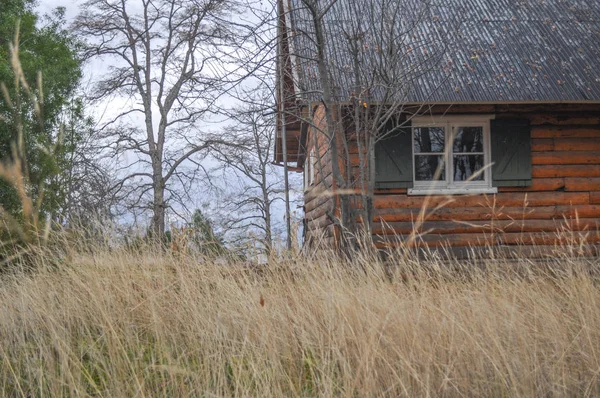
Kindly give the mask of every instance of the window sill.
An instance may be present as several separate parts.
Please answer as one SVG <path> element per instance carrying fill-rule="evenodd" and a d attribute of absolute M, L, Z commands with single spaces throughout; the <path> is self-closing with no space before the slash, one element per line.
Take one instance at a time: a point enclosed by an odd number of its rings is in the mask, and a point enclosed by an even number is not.
<path fill-rule="evenodd" d="M 466 195 L 489 194 L 494 194 L 498 193 L 498 189 L 495 187 L 474 187 L 470 188 L 416 188 L 408 189 L 407 194 L 411 196 L 439 195 Z"/>

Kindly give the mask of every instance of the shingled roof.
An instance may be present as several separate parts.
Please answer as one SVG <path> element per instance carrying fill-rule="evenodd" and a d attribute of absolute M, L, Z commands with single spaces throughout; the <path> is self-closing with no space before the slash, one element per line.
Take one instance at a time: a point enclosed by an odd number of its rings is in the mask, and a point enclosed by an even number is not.
<path fill-rule="evenodd" d="M 323 25 L 325 31 L 326 49 L 336 100 L 345 101 L 356 95 L 357 86 L 368 86 L 371 100 L 389 100 L 390 85 L 395 84 L 392 95 L 394 99 L 410 103 L 537 102 L 567 102 L 600 101 L 600 0 L 337 0 L 324 16 Z M 315 59 L 314 25 L 305 1 L 318 1 L 321 10 L 332 0 L 284 0 L 287 26 L 291 33 L 290 51 L 293 59 L 297 95 L 305 102 L 321 101 L 321 92 Z M 356 84 L 356 68 L 358 64 L 361 85 Z"/>

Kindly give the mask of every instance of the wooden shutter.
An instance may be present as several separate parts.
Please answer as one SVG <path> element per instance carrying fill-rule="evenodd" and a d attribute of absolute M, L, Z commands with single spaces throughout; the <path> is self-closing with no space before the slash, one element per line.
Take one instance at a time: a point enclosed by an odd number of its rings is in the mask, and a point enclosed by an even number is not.
<path fill-rule="evenodd" d="M 398 188 L 409 188 L 413 187 L 412 133 L 411 132 L 410 121 L 404 122 L 402 127 L 395 127 L 398 123 L 390 120 L 386 127 L 385 137 L 376 143 L 375 148 L 375 189 Z"/>
<path fill-rule="evenodd" d="M 493 186 L 500 187 L 510 186 L 521 187 L 531 186 L 532 180 L 531 143 L 530 125 L 528 120 L 522 119 L 499 119 L 491 121 L 491 156 L 493 164 L 492 169 L 492 180 Z"/>

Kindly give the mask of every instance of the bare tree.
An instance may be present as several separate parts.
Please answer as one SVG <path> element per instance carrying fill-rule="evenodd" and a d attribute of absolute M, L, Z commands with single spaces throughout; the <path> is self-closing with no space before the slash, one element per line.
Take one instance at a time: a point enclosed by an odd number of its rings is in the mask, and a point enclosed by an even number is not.
<path fill-rule="evenodd" d="M 73 99 L 63 113 L 62 147 L 65 152 L 63 157 L 65 163 L 63 167 L 66 171 L 59 176 L 55 184 L 63 190 L 65 198 L 64 206 L 61 210 L 60 224 L 69 224 L 75 220 L 78 224 L 87 224 L 95 219 L 112 219 L 114 206 L 116 203 L 115 198 L 110 188 L 115 182 L 115 177 L 112 172 L 110 165 L 100 156 L 95 139 L 95 126 L 92 119 L 85 116 L 84 110 L 81 99 Z"/>
<path fill-rule="evenodd" d="M 373 201 L 375 186 L 375 147 L 377 143 L 399 129 L 413 116 L 425 112 L 423 105 L 408 104 L 406 99 L 416 80 L 433 69 L 442 69 L 444 58 L 450 44 L 448 38 L 451 31 L 459 26 L 459 21 L 445 21 L 445 26 L 436 26 L 436 16 L 432 14 L 430 0 L 414 0 L 408 8 L 404 2 L 393 0 L 372 0 L 365 2 L 346 1 L 298 0 L 293 2 L 299 9 L 295 10 L 297 18 L 294 28 L 295 44 L 300 47 L 297 68 L 305 71 L 316 84 L 304 88 L 301 81 L 296 84 L 310 95 L 319 94 L 325 117 L 325 124 L 320 126 L 311 119 L 305 119 L 325 140 L 332 170 L 334 196 L 340 210 L 339 217 L 330 212 L 330 217 L 342 233 L 342 246 L 347 245 L 359 225 L 370 231 L 373 218 Z M 439 81 L 426 88 L 431 95 L 443 82 Z M 359 164 L 353 164 L 351 150 L 358 154 Z M 317 157 L 316 168 L 323 171 L 322 157 Z M 421 32 L 424 23 L 430 24 L 428 34 Z M 290 79 L 296 78 L 292 73 Z"/>
<path fill-rule="evenodd" d="M 272 164 L 275 135 L 275 122 L 272 112 L 273 95 L 264 85 L 244 93 L 239 100 L 244 102 L 230 113 L 230 123 L 223 134 L 229 144 L 216 146 L 213 156 L 225 165 L 224 172 L 233 171 L 240 186 L 229 198 L 226 208 L 230 211 L 226 226 L 229 231 L 241 231 L 241 242 L 248 242 L 249 233 L 256 233 L 254 240 L 266 254 L 270 253 L 273 247 L 274 231 L 274 223 L 272 215 L 274 202 L 283 200 L 284 187 L 281 179 L 280 170 Z M 229 174 L 228 179 L 233 178 Z"/>
<path fill-rule="evenodd" d="M 83 6 L 83 10 L 73 25 L 81 38 L 86 39 L 85 54 L 86 58 L 104 58 L 112 65 L 95 87 L 93 98 L 111 101 L 126 99 L 125 105 L 109 111 L 115 115 L 100 129 L 107 150 L 113 151 L 114 161 L 120 163 L 123 177 L 113 188 L 129 201 L 130 206 L 149 209 L 152 213 L 153 232 L 161 237 L 165 229 L 165 212 L 171 202 L 180 199 L 183 203 L 186 190 L 198 174 L 203 172 L 199 156 L 218 140 L 207 139 L 198 126 L 199 122 L 215 111 L 215 103 L 230 82 L 236 78 L 226 65 L 231 59 L 228 45 L 235 42 L 240 25 L 231 23 L 231 17 L 237 10 L 237 5 L 229 0 L 88 0 Z"/>

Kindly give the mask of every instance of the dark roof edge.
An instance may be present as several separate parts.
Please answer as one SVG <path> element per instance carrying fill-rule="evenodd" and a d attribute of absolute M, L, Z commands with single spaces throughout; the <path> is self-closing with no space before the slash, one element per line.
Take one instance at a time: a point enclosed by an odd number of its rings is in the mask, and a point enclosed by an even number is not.
<path fill-rule="evenodd" d="M 461 102 L 457 101 L 439 102 L 403 102 L 396 104 L 400 106 L 423 106 L 446 105 L 514 105 L 519 104 L 534 105 L 541 104 L 539 105 L 558 104 L 576 104 L 589 105 L 600 104 L 600 100 L 545 100 L 541 101 L 531 100 L 528 101 L 525 100 L 521 101 L 467 101 Z M 304 106 L 309 106 L 311 109 L 323 103 L 320 101 L 309 101 L 302 104 Z M 353 103 L 349 101 L 341 101 L 335 103 L 339 105 L 350 105 Z M 381 105 L 377 102 L 372 102 L 369 104 L 377 105 Z M 394 102 L 389 103 L 394 105 Z"/>

